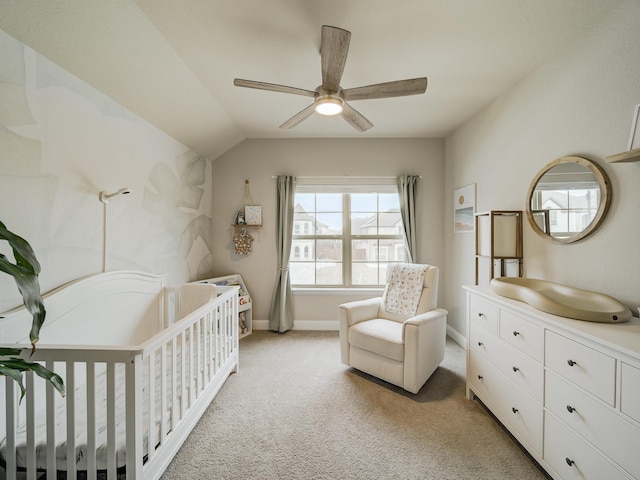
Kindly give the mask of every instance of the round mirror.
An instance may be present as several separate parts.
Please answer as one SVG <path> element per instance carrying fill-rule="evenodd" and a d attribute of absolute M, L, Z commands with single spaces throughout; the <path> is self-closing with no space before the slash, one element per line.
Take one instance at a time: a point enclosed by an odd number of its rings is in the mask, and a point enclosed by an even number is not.
<path fill-rule="evenodd" d="M 529 189 L 527 200 L 527 217 L 533 229 L 542 236 L 558 243 L 569 243 L 582 239 L 597 229 L 604 219 L 611 203 L 610 182 L 604 171 L 596 163 L 581 157 L 570 156 L 558 159 L 545 166 L 534 179 Z"/>

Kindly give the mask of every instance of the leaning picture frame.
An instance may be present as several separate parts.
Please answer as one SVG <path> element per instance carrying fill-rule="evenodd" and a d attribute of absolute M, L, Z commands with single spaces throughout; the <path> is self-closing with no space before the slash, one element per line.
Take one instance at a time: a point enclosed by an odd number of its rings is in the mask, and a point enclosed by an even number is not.
<path fill-rule="evenodd" d="M 244 206 L 245 222 L 248 225 L 261 225 L 262 223 L 261 206 L 251 205 Z"/>
<path fill-rule="evenodd" d="M 471 184 L 454 190 L 454 233 L 465 233 L 474 231 L 475 198 L 476 188 L 475 184 Z"/>

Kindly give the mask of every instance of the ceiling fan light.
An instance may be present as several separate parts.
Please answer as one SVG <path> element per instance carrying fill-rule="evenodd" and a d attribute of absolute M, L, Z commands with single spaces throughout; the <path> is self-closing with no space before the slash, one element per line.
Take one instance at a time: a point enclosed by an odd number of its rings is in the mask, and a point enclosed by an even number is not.
<path fill-rule="evenodd" d="M 315 111 L 320 114 L 325 115 L 336 115 L 342 113 L 343 109 L 343 103 L 342 99 L 338 98 L 323 98 L 317 100 L 315 104 Z"/>

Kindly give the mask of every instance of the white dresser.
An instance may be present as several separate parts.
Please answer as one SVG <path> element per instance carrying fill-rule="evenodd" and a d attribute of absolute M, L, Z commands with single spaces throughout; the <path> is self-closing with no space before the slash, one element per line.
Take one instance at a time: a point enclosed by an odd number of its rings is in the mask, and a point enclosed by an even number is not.
<path fill-rule="evenodd" d="M 574 320 L 547 314 L 521 302 L 498 296 L 485 287 L 464 287 L 467 293 L 468 339 L 467 354 L 467 397 L 480 399 L 553 478 L 596 480 L 633 479 L 640 480 L 640 321 L 637 317 L 625 324 L 603 324 Z"/>

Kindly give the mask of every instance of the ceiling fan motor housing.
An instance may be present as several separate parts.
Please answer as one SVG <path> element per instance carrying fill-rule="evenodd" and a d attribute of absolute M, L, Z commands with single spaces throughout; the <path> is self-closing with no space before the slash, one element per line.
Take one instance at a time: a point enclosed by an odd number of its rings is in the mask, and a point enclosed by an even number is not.
<path fill-rule="evenodd" d="M 316 112 L 323 115 L 336 115 L 342 113 L 344 106 L 344 100 L 341 89 L 337 92 L 330 91 L 325 89 L 321 86 L 316 88 L 314 102 Z"/>

